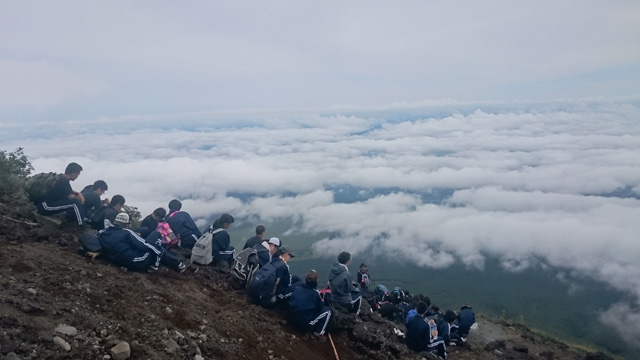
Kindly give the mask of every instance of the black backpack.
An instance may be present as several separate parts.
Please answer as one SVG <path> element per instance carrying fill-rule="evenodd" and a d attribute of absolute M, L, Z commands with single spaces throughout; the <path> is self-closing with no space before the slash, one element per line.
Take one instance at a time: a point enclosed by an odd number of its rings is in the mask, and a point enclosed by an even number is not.
<path fill-rule="evenodd" d="M 256 270 L 258 266 L 257 255 L 257 250 L 253 248 L 247 248 L 235 255 L 233 263 L 231 269 L 231 274 L 234 279 L 242 285 L 246 284 L 248 280 L 250 280 L 252 273 Z"/>
<path fill-rule="evenodd" d="M 255 273 L 249 287 L 249 293 L 255 303 L 269 303 L 273 292 L 276 280 L 276 272 L 279 267 L 284 265 L 284 263 L 277 267 L 271 261 L 255 272 Z"/>

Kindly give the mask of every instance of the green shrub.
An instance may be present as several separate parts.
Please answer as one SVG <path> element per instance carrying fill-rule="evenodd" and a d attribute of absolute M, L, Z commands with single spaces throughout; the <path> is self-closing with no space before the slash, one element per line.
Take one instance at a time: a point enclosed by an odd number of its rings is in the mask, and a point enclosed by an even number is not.
<path fill-rule="evenodd" d="M 0 201 L 25 200 L 26 196 L 24 192 L 24 185 L 33 168 L 27 157 L 23 152 L 23 148 L 18 148 L 11 153 L 0 149 Z"/>
<path fill-rule="evenodd" d="M 131 228 L 134 229 L 139 227 L 141 222 L 142 217 L 140 211 L 134 206 L 124 205 L 122 209 L 124 212 L 128 214 L 130 218 Z M 154 230 L 156 229 L 151 229 Z"/>

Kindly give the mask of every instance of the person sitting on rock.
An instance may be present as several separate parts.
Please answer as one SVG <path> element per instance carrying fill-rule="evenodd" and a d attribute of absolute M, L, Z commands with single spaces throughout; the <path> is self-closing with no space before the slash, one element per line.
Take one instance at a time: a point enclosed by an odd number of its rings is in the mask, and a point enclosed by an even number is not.
<path fill-rule="evenodd" d="M 258 244 L 253 247 L 257 252 L 257 256 L 259 267 L 261 267 L 273 260 L 273 256 L 276 252 L 281 246 L 281 242 L 279 238 L 275 237 L 271 237 L 268 241 L 263 241 L 259 244 Z"/>
<path fill-rule="evenodd" d="M 288 322 L 301 331 L 306 332 L 312 332 L 314 338 L 322 342 L 325 341 L 325 332 L 331 316 L 331 309 L 324 304 L 317 290 L 319 275 L 314 269 L 307 273 L 304 283 L 294 287 L 289 300 L 289 305 Z"/>
<path fill-rule="evenodd" d="M 448 308 L 442 316 L 435 319 L 437 324 L 438 332 L 438 336 L 442 338 L 447 346 L 451 344 L 462 345 L 462 343 L 457 335 L 458 334 L 452 334 L 451 331 L 452 324 L 457 318 L 457 314 Z"/>
<path fill-rule="evenodd" d="M 420 301 L 426 302 L 427 308 L 429 308 L 431 304 L 431 300 L 429 297 L 422 294 L 417 294 L 412 297 L 412 300 L 410 304 L 410 308 L 405 316 L 405 325 L 409 320 L 410 318 L 418 314 L 416 309 L 417 305 Z"/>
<path fill-rule="evenodd" d="M 107 206 L 108 202 L 107 198 L 105 203 L 100 197 L 109 189 L 105 181 L 101 180 L 97 180 L 91 185 L 87 185 L 81 192 L 85 200 L 83 204 L 85 212 L 85 217 L 90 220 L 94 214 L 97 214 L 103 210 L 103 207 Z"/>
<path fill-rule="evenodd" d="M 155 209 L 152 213 L 144 218 L 140 224 L 140 227 L 136 230 L 140 235 L 141 237 L 146 238 L 151 232 L 156 230 L 159 222 L 163 221 L 163 220 L 166 215 L 166 210 L 160 206 L 159 208 Z"/>
<path fill-rule="evenodd" d="M 361 263 L 359 269 L 357 273 L 357 282 L 359 286 L 362 293 L 362 294 L 366 294 L 370 291 L 368 291 L 368 287 L 369 287 L 371 282 L 370 279 L 370 275 L 366 264 L 365 263 Z"/>
<path fill-rule="evenodd" d="M 263 242 L 263 238 L 266 232 L 266 228 L 262 225 L 258 225 L 255 230 L 255 236 L 252 237 L 247 240 L 244 245 L 243 250 L 249 248 L 251 248 L 260 243 Z"/>
<path fill-rule="evenodd" d="M 64 174 L 59 175 L 45 197 L 34 201 L 39 214 L 47 216 L 62 212 L 67 212 L 67 217 L 77 223 L 78 227 L 84 224 L 85 213 L 83 204 L 85 200 L 83 195 L 79 192 L 74 191 L 69 182 L 76 180 L 83 169 L 79 164 L 72 162 L 67 165 Z"/>
<path fill-rule="evenodd" d="M 401 302 L 397 293 L 392 292 L 387 298 L 378 305 L 380 306 L 378 311 L 381 317 L 388 319 L 390 321 L 399 322 L 403 322 L 403 310 L 398 307 Z"/>
<path fill-rule="evenodd" d="M 338 309 L 342 308 L 359 315 L 361 303 L 362 298 L 356 284 L 353 283 L 352 277 L 348 270 L 348 265 L 351 259 L 351 254 L 348 252 L 341 252 L 338 257 L 338 262 L 331 269 L 329 277 L 329 282 L 331 290 L 331 300 L 333 304 L 339 305 Z"/>
<path fill-rule="evenodd" d="M 475 313 L 470 305 L 463 305 L 461 308 L 457 318 L 457 323 L 452 325 L 451 332 L 454 333 L 461 338 L 464 339 L 468 336 L 469 331 L 471 327 L 475 322 Z"/>
<path fill-rule="evenodd" d="M 293 278 L 290 273 L 288 261 L 295 256 L 285 248 L 280 248 L 274 255 L 273 260 L 258 270 L 253 278 L 249 287 L 249 292 L 253 303 L 262 306 L 266 308 L 270 308 L 280 304 L 291 295 Z M 295 277 L 298 283 L 300 278 Z"/>
<path fill-rule="evenodd" d="M 131 271 L 157 270 L 161 262 L 174 270 L 181 272 L 186 270 L 187 266 L 183 263 L 174 255 L 162 247 L 159 239 L 154 243 L 149 243 L 129 229 L 129 215 L 125 212 L 117 214 L 112 226 L 102 231 L 98 234 L 98 239 L 102 248 L 101 253 L 115 265 L 121 267 L 125 267 Z"/>
<path fill-rule="evenodd" d="M 116 217 L 122 209 L 126 201 L 122 195 L 115 195 L 110 201 L 108 206 L 101 213 L 100 217 L 92 220 L 91 224 L 92 228 L 98 230 L 107 229 L 113 225 Z"/>
<path fill-rule="evenodd" d="M 182 204 L 178 199 L 173 199 L 168 203 L 169 212 L 164 219 L 169 225 L 171 229 L 180 239 L 180 245 L 182 248 L 191 249 L 202 235 L 202 234 L 189 213 L 182 211 L 181 212 Z"/>
<path fill-rule="evenodd" d="M 410 318 L 406 325 L 405 342 L 408 348 L 414 351 L 419 352 L 427 351 L 429 352 L 436 351 L 437 355 L 447 360 L 446 348 L 444 340 L 438 337 L 437 325 L 433 319 L 427 320 L 424 316 L 428 308 L 427 304 L 421 301 L 416 307 L 417 315 Z"/>
<path fill-rule="evenodd" d="M 209 231 L 212 232 L 218 229 L 222 229 L 223 230 L 214 234 L 212 240 L 212 251 L 213 259 L 212 264 L 220 273 L 228 273 L 235 254 L 235 248 L 230 245 L 230 236 L 227 230 L 234 222 L 234 218 L 229 214 L 223 214 L 219 219 L 215 220 L 213 224 L 210 227 Z"/>

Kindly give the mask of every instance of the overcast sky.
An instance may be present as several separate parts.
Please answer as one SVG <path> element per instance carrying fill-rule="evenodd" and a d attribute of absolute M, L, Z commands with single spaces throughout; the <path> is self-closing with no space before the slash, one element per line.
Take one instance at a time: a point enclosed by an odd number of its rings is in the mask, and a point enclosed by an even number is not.
<path fill-rule="evenodd" d="M 505 269 L 519 272 L 533 266 L 561 266 L 563 280 L 587 275 L 634 296 L 635 302 L 614 304 L 603 317 L 610 327 L 622 323 L 629 342 L 638 345 L 640 329 L 630 326 L 640 314 L 640 120 L 640 5 L 637 1 L 423 2 L 217 2 L 94 2 L 72 1 L 41 2 L 0 0 L 0 141 L 3 151 L 23 147 L 37 171 L 62 171 L 69 161 L 78 161 L 86 169 L 73 187 L 79 188 L 101 178 L 109 183 L 109 196 L 119 193 L 145 214 L 177 197 L 203 228 L 215 216 L 227 211 L 243 221 L 299 220 L 299 226 L 283 238 L 302 232 L 334 232 L 336 237 L 319 241 L 312 250 L 331 257 L 345 249 L 357 254 L 368 251 L 404 258 L 426 267 L 442 268 L 458 264 L 481 270 L 489 257 L 498 258 Z M 360 191 L 360 201 L 340 203 L 330 189 L 346 185 Z M 421 196 L 437 188 L 453 192 L 443 203 L 428 203 Z M 257 196 L 248 200 L 230 195 L 249 192 Z M 375 189 L 396 189 L 381 195 Z"/>
<path fill-rule="evenodd" d="M 368 106 L 442 99 L 469 101 L 506 100 L 552 100 L 562 98 L 635 96 L 640 89 L 640 3 L 634 0 L 622 1 L 567 0 L 563 1 L 406 1 L 399 3 L 376 1 L 265 1 L 191 1 L 187 4 L 173 1 L 0 1 L 0 115 L 3 121 L 93 119 L 103 116 L 150 115 L 234 109 L 255 109 L 327 107 L 339 104 Z"/>

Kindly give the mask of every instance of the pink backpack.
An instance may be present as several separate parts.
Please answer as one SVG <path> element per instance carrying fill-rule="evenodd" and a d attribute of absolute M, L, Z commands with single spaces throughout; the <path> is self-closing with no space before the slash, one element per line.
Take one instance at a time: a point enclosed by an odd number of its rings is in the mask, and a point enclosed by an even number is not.
<path fill-rule="evenodd" d="M 179 238 L 173 231 L 167 221 L 163 221 L 158 223 L 156 230 L 160 233 L 161 237 L 161 243 L 164 248 L 168 249 L 174 246 L 179 245 Z M 179 211 L 175 211 L 168 216 L 169 219 Z"/>

